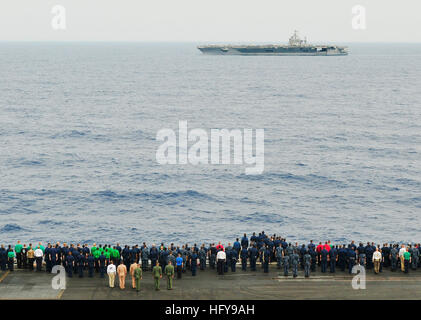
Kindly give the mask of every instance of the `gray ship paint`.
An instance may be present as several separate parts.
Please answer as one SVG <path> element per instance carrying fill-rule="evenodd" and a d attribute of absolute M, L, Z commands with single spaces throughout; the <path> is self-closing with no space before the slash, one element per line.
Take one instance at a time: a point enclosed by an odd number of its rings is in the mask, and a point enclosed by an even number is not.
<path fill-rule="evenodd" d="M 289 39 L 288 45 L 275 45 L 271 44 L 267 45 L 212 45 L 198 46 L 198 49 L 205 54 L 224 55 L 266 55 L 289 56 L 337 56 L 348 55 L 347 47 L 343 47 L 334 45 L 308 45 L 306 39 L 303 40 L 299 38 L 297 30 Z"/>

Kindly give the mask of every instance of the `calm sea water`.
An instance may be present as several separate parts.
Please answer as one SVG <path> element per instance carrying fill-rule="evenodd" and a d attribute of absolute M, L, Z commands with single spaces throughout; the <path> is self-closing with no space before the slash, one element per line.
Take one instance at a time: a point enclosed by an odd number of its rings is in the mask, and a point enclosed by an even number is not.
<path fill-rule="evenodd" d="M 369 45 L 351 44 L 348 57 L 255 57 L 202 55 L 193 44 L 136 44 L 98 43 L 94 44 L 0 43 L 0 242 L 25 241 L 69 241 L 139 243 L 143 241 L 205 242 L 231 239 L 245 232 L 262 231 L 280 234 L 293 240 L 420 241 L 421 218 L 421 45 L 387 44 Z M 160 166 L 155 159 L 156 150 L 161 143 L 155 139 L 158 130 L 167 127 L 177 129 L 179 120 L 187 120 L 190 128 L 265 128 L 265 171 L 261 176 L 244 175 L 244 166 L 196 166 L 186 165 Z"/>

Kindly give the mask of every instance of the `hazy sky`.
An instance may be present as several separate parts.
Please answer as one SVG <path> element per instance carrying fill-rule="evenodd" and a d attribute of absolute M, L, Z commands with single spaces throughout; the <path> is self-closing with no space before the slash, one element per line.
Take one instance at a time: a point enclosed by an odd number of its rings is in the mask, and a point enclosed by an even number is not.
<path fill-rule="evenodd" d="M 198 42 L 221 41 L 267 41 L 286 42 L 294 29 L 298 29 L 302 35 L 306 35 L 310 42 L 326 41 L 349 42 L 421 42 L 421 0 L 229 0 L 0 0 L 0 40 L 11 40 L 108 41 L 193 41 Z M 51 25 L 52 16 L 51 10 L 56 5 L 62 5 L 66 10 L 66 30 L 54 30 Z M 366 30 L 356 30 L 352 29 L 352 8 L 356 5 L 363 5 L 366 9 Z"/>

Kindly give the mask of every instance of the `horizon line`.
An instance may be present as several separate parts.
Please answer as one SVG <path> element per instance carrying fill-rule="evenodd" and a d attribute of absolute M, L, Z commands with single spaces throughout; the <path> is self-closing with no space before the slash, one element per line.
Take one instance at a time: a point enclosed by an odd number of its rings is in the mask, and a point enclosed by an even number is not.
<path fill-rule="evenodd" d="M 85 43 L 157 43 L 174 43 L 172 44 L 181 43 L 189 44 L 192 43 L 238 43 L 240 42 L 245 43 L 287 43 L 284 41 L 279 41 L 263 40 L 257 41 L 229 40 L 222 40 L 218 41 L 212 40 L 4 40 L 0 39 L 0 43 L 12 42 L 17 43 L 23 43 L 21 42 L 30 43 Z M 331 43 L 370 44 L 421 44 L 421 41 L 366 41 L 326 41 L 320 40 L 308 44 L 310 45 L 314 44 L 315 45 L 319 44 L 320 42 Z"/>

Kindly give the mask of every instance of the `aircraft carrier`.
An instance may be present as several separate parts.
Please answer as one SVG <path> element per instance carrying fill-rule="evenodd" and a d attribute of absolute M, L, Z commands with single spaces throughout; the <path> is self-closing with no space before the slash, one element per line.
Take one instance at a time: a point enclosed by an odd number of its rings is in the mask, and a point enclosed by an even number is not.
<path fill-rule="evenodd" d="M 265 55 L 288 56 L 339 56 L 348 55 L 348 48 L 334 45 L 312 45 L 308 44 L 306 39 L 301 40 L 296 30 L 293 35 L 290 37 L 287 45 L 276 45 L 272 44 L 266 45 L 208 45 L 198 46 L 198 49 L 205 54 L 222 55 Z"/>

